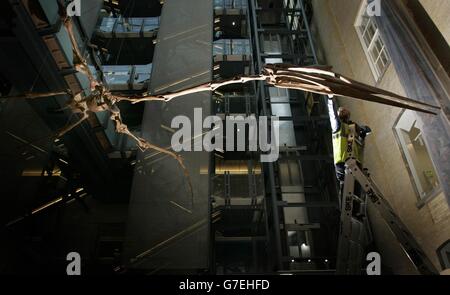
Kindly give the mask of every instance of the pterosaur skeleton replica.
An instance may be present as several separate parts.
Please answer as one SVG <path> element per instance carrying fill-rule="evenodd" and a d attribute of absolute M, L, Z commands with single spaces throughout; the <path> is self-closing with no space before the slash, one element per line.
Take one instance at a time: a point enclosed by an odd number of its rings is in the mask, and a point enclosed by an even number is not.
<path fill-rule="evenodd" d="M 18 98 L 33 99 L 66 94 L 72 95 L 66 107 L 81 115 L 78 121 L 64 128 L 58 132 L 57 136 L 60 137 L 73 129 L 89 118 L 90 114 L 109 110 L 111 119 L 114 123 L 116 132 L 124 134 L 132 138 L 142 151 L 152 149 L 174 158 L 182 168 L 188 181 L 190 194 L 193 195 L 189 174 L 181 156 L 166 148 L 157 146 L 140 137 L 134 135 L 122 121 L 120 110 L 116 104 L 121 101 L 127 101 L 133 103 L 138 103 L 150 101 L 161 101 L 167 103 L 176 98 L 189 94 L 207 91 L 214 91 L 229 84 L 240 84 L 252 81 L 264 81 L 269 85 L 280 88 L 295 89 L 329 96 L 341 96 L 389 105 L 431 114 L 435 114 L 441 108 L 401 96 L 394 93 L 361 83 L 333 72 L 330 67 L 320 66 L 303 67 L 286 64 L 267 64 L 259 75 L 241 76 L 226 80 L 204 84 L 176 92 L 155 95 L 148 92 L 135 96 L 123 95 L 110 92 L 106 84 L 95 77 L 90 70 L 87 61 L 78 46 L 73 29 L 74 24 L 72 18 L 65 15 L 62 20 L 71 40 L 74 54 L 74 68 L 89 77 L 91 92 L 87 97 L 84 92 L 76 93 L 70 93 L 70 91 L 63 91 L 43 93 L 29 93 L 19 96 L 2 98 Z"/>

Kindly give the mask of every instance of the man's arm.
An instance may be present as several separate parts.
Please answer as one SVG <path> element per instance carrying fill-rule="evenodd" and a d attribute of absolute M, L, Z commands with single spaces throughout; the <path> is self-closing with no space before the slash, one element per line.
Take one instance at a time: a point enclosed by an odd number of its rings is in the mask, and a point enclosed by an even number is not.
<path fill-rule="evenodd" d="M 341 124 L 339 120 L 335 109 L 334 104 L 333 96 L 329 96 L 328 103 L 328 110 L 331 126 L 333 134 L 334 133 L 338 132 L 340 128 L 340 124 Z"/>

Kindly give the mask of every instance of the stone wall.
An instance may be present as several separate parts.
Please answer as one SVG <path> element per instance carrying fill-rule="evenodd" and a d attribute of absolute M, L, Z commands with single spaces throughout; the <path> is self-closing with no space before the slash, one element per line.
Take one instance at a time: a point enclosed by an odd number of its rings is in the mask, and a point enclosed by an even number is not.
<path fill-rule="evenodd" d="M 435 249 L 450 238 L 450 209 L 443 193 L 437 196 L 423 205 L 419 207 L 419 199 L 415 191 L 399 146 L 396 141 L 393 128 L 402 110 L 400 109 L 368 102 L 357 101 L 346 98 L 339 98 L 339 104 L 350 109 L 354 121 L 370 126 L 374 132 L 367 138 L 365 157 L 366 166 L 370 169 L 372 176 L 396 212 L 414 235 L 438 269 L 441 269 Z M 365 54 L 355 29 L 354 24 L 361 5 L 361 0 L 313 0 L 314 18 L 313 20 L 317 38 L 316 42 L 324 62 L 332 66 L 338 72 L 360 81 L 403 95 L 405 94 L 393 65 L 391 64 L 380 81 L 376 83 Z M 450 2 L 442 5 L 444 1 L 421 0 L 421 2 L 443 34 L 446 40 L 450 40 L 450 28 L 448 24 L 448 15 L 450 15 Z M 377 242 L 383 257 L 383 249 L 387 254 L 395 245 L 395 238 L 384 235 L 378 235 L 374 234 L 380 238 Z M 396 272 L 413 274 L 414 270 L 409 267 L 402 267 L 400 262 L 393 257 L 389 264 Z M 380 222 L 374 224 L 374 231 L 379 231 Z"/>

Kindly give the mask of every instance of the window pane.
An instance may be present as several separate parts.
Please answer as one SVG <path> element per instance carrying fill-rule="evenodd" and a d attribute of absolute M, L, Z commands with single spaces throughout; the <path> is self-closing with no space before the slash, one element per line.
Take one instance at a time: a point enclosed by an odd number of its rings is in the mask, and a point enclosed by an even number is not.
<path fill-rule="evenodd" d="M 377 70 L 380 75 L 384 72 L 385 68 L 382 62 L 382 60 L 380 57 L 376 63 Z"/>
<path fill-rule="evenodd" d="M 112 85 L 127 85 L 130 78 L 131 70 L 131 66 L 130 66 L 124 65 L 126 66 L 103 66 L 103 70 L 107 84 Z"/>
<path fill-rule="evenodd" d="M 249 40 L 247 39 L 233 39 L 232 41 L 231 39 L 232 49 L 232 53 L 230 54 L 239 55 L 249 55 L 250 53 L 250 49 Z"/>
<path fill-rule="evenodd" d="M 130 31 L 133 32 L 140 32 L 141 30 L 142 25 L 143 21 L 143 18 L 131 18 L 127 19 L 127 20 L 130 27 Z"/>
<path fill-rule="evenodd" d="M 291 117 L 292 115 L 291 108 L 289 103 L 275 103 L 271 105 L 272 113 L 272 115 L 280 117 Z"/>
<path fill-rule="evenodd" d="M 298 16 L 294 16 L 292 28 L 292 30 L 297 30 L 299 26 L 299 20 Z"/>
<path fill-rule="evenodd" d="M 386 68 L 389 63 L 389 57 L 380 34 L 379 35 L 377 23 L 374 18 L 367 15 L 365 7 L 362 7 L 357 19 L 355 22 L 356 30 L 358 34 L 372 71 L 374 76 L 376 80 L 380 79 Z"/>
<path fill-rule="evenodd" d="M 424 138 L 423 138 L 421 129 L 413 111 L 405 111 L 402 115 L 396 127 L 396 131 L 399 136 L 401 147 L 407 161 L 414 183 L 421 198 L 425 198 L 434 192 L 439 189 L 440 185 L 434 165 L 430 157 Z"/>
<path fill-rule="evenodd" d="M 387 66 L 389 62 L 389 59 L 385 50 L 383 50 L 380 57 L 382 61 L 384 66 Z"/>
<path fill-rule="evenodd" d="M 222 53 L 226 55 L 230 55 L 232 54 L 231 45 L 231 40 L 224 40 L 224 53 Z"/>
<path fill-rule="evenodd" d="M 427 149 L 421 134 L 417 134 L 421 130 L 413 128 L 408 132 L 402 129 L 402 134 L 404 138 L 407 143 L 407 148 L 409 153 L 412 160 L 413 166 L 416 171 L 418 177 L 422 188 L 422 197 L 426 197 L 426 195 L 433 191 L 433 189 L 439 187 L 439 182 Z"/>
<path fill-rule="evenodd" d="M 374 25 L 374 21 L 371 20 L 366 31 L 364 37 L 365 42 L 366 40 L 366 45 L 369 46 L 376 32 L 376 27 Z"/>
<path fill-rule="evenodd" d="M 214 40 L 213 49 L 213 54 L 216 55 L 247 55 L 251 54 L 250 48 L 250 44 L 248 39 L 223 39 L 215 41 Z"/>
<path fill-rule="evenodd" d="M 136 65 L 135 68 L 135 74 L 134 83 L 140 84 L 145 83 L 149 81 L 152 67 L 152 64 L 147 64 L 149 65 Z"/>
<path fill-rule="evenodd" d="M 144 32 L 146 32 L 154 30 L 158 28 L 159 26 L 159 18 L 157 17 L 149 17 L 144 19 Z"/>
<path fill-rule="evenodd" d="M 215 10 L 217 7 L 217 9 L 219 8 L 223 8 L 224 4 L 224 0 L 214 0 L 214 6 Z"/>
<path fill-rule="evenodd" d="M 123 18 L 119 18 L 117 21 L 117 23 L 116 27 L 115 32 L 120 33 L 129 31 L 129 25 L 124 22 Z"/>
<path fill-rule="evenodd" d="M 269 87 L 269 93 L 271 102 L 289 102 L 289 98 L 287 89 L 274 87 Z"/>
<path fill-rule="evenodd" d="M 100 26 L 99 29 L 101 32 L 110 33 L 114 30 L 114 24 L 117 23 L 115 29 L 115 33 L 125 33 L 129 32 L 136 33 L 140 33 L 143 28 L 143 32 L 148 32 L 157 29 L 159 26 L 159 17 L 139 18 L 125 18 L 121 17 L 117 18 L 109 17 L 104 17 Z"/>
<path fill-rule="evenodd" d="M 282 146 L 287 146 L 292 147 L 296 146 L 295 134 L 294 129 L 294 125 L 292 121 L 278 121 L 273 123 L 275 124 L 273 125 L 278 125 L 279 127 L 279 145 Z"/>
<path fill-rule="evenodd" d="M 383 44 L 380 38 L 378 38 L 374 41 L 374 45 L 379 53 L 380 51 L 381 53 L 381 51 L 383 48 Z"/>
<path fill-rule="evenodd" d="M 283 63 L 283 62 L 282 58 L 265 58 L 265 62 L 266 64 L 270 64 Z"/>
<path fill-rule="evenodd" d="M 269 35 L 264 35 L 264 45 L 263 43 L 264 52 L 267 54 L 277 54 L 281 53 L 281 43 L 278 35 L 274 34 L 267 34 Z"/>
<path fill-rule="evenodd" d="M 371 50 L 370 49 L 370 54 L 372 58 L 372 59 L 374 62 L 377 61 L 377 60 L 379 56 L 379 52 L 376 47 L 377 46 L 373 46 Z"/>
<path fill-rule="evenodd" d="M 366 31 L 366 26 L 357 26 L 357 29 L 361 35 L 361 36 L 364 35 L 365 29 Z"/>
<path fill-rule="evenodd" d="M 370 35 L 366 33 L 366 35 L 365 33 L 363 37 L 364 41 L 364 44 L 367 49 L 370 45 L 372 40 L 370 36 L 368 36 Z"/>
<path fill-rule="evenodd" d="M 224 47 L 225 45 L 224 40 L 217 40 L 219 41 L 215 41 L 213 47 L 213 54 L 215 55 L 224 54 Z"/>
<path fill-rule="evenodd" d="M 237 8 L 246 7 L 247 5 L 246 0 L 214 0 L 214 6 L 216 9 L 225 8 Z"/>
<path fill-rule="evenodd" d="M 100 30 L 106 33 L 111 32 L 112 32 L 114 25 L 117 19 L 116 18 L 104 17 L 100 26 Z"/>
<path fill-rule="evenodd" d="M 365 15 L 361 17 L 361 22 L 360 27 L 362 31 L 361 33 L 364 33 L 364 31 L 367 27 L 367 26 L 369 23 L 370 17 L 369 17 L 366 15 Z"/>

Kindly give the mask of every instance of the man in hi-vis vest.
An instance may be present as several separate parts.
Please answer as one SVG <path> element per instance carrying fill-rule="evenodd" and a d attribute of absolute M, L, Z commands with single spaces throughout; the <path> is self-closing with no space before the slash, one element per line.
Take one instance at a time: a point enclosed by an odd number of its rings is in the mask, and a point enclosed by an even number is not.
<path fill-rule="evenodd" d="M 333 136 L 333 153 L 337 179 L 342 183 L 344 182 L 345 174 L 345 163 L 348 159 L 350 155 L 349 152 L 351 151 L 353 158 L 355 158 L 359 164 L 362 164 L 363 158 L 363 150 L 364 140 L 367 134 L 371 132 L 371 128 L 364 126 L 360 126 L 350 120 L 350 112 L 348 109 L 341 107 L 336 111 L 334 104 L 333 98 L 329 96 L 328 105 L 328 109 L 330 120 Z M 350 145 L 352 147 L 349 151 L 349 136 L 353 129 L 355 132 L 355 143 Z"/>

